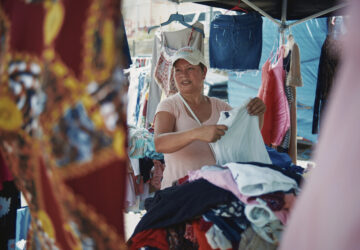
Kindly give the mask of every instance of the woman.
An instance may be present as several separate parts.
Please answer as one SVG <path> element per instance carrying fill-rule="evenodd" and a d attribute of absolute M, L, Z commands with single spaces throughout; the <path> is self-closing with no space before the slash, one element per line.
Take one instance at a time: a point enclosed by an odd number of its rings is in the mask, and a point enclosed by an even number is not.
<path fill-rule="evenodd" d="M 227 127 L 223 125 L 216 125 L 221 111 L 232 110 L 231 106 L 217 98 L 212 97 L 208 97 L 203 94 L 204 80 L 206 76 L 207 70 L 204 59 L 201 52 L 194 48 L 186 47 L 178 50 L 173 57 L 173 67 L 176 86 L 179 92 L 172 96 L 165 99 L 158 105 L 154 122 L 155 129 L 154 140 L 157 153 L 158 152 L 164 153 L 165 163 L 165 169 L 161 186 L 162 189 L 171 186 L 173 182 L 186 175 L 188 171 L 200 169 L 203 165 L 214 165 L 216 162 L 209 143 L 218 141 L 225 134 Z M 254 98 L 249 103 L 247 107 L 250 115 L 258 115 L 260 128 L 262 127 L 264 113 L 266 108 L 262 100 L 258 98 Z M 190 108 L 199 121 L 197 121 L 186 106 L 184 101 L 188 104 Z"/>

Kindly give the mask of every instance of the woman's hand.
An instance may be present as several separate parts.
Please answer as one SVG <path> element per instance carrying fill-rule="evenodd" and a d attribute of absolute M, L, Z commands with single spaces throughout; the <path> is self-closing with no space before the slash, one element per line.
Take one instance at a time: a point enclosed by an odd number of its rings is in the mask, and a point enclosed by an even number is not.
<path fill-rule="evenodd" d="M 258 97 L 254 97 L 256 98 L 251 99 L 247 106 L 247 110 L 250 115 L 257 116 L 259 117 L 259 126 L 260 130 L 262 129 L 264 121 L 264 114 L 266 110 L 266 106 L 262 100 Z"/>
<path fill-rule="evenodd" d="M 221 138 L 225 133 L 226 130 L 228 129 L 227 126 L 223 125 L 202 125 L 202 126 L 196 129 L 196 135 L 197 139 L 202 141 L 210 143 L 211 142 L 215 142 Z"/>
<path fill-rule="evenodd" d="M 266 110 L 266 106 L 262 100 L 258 97 L 254 97 L 256 98 L 251 99 L 247 106 L 247 110 L 250 115 L 254 115 L 259 116 L 264 114 Z"/>

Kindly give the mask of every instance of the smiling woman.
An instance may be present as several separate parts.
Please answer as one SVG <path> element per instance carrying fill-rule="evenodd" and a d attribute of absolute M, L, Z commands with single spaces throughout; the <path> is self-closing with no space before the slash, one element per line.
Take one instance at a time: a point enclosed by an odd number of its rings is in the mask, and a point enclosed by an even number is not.
<path fill-rule="evenodd" d="M 207 69 L 205 61 L 201 52 L 191 47 L 185 47 L 178 50 L 172 57 L 175 82 L 179 92 L 165 99 L 158 105 L 154 122 L 155 128 L 154 139 L 157 152 L 164 153 L 165 164 L 166 166 L 161 186 L 162 189 L 171 186 L 173 182 L 187 175 L 188 171 L 200 169 L 203 165 L 212 165 L 216 164 L 212 148 L 209 143 L 218 141 L 225 133 L 228 128 L 224 125 L 217 125 L 221 111 L 228 111 L 232 109 L 226 102 L 214 97 L 209 97 L 204 95 L 204 81 L 207 73 Z M 260 99 L 254 98 L 250 102 L 247 108 L 250 115 L 258 115 L 261 122 L 266 107 Z"/>

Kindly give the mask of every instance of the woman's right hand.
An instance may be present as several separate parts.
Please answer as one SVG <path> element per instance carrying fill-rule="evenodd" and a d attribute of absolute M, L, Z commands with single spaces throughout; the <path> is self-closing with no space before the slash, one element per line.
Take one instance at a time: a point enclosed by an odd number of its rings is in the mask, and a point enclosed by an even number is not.
<path fill-rule="evenodd" d="M 221 138 L 225 133 L 226 130 L 228 129 L 227 126 L 223 125 L 202 125 L 201 127 L 197 128 L 196 133 L 197 131 L 197 139 L 208 143 L 215 142 Z"/>

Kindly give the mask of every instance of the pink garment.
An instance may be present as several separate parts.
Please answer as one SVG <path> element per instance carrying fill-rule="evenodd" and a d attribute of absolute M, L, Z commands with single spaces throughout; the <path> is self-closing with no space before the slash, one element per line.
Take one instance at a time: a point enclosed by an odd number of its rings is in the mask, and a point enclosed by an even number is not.
<path fill-rule="evenodd" d="M 286 133 L 290 126 L 290 112 L 288 106 L 288 102 L 286 97 L 284 88 L 285 72 L 283 68 L 283 58 L 284 48 L 281 48 L 278 54 L 278 61 L 274 64 L 270 63 L 272 59 L 268 59 L 262 67 L 262 82 L 257 96 L 262 99 L 266 106 L 266 111 L 264 115 L 264 123 L 261 131 L 265 144 L 277 146 L 280 145 Z"/>
<path fill-rule="evenodd" d="M 247 203 L 247 201 L 249 197 L 242 194 L 240 192 L 230 170 L 226 168 L 227 169 L 220 170 L 222 169 L 216 170 L 202 170 L 202 169 L 194 171 L 188 171 L 189 181 L 193 181 L 202 178 L 219 187 L 229 191 L 231 192 L 244 203 Z"/>
<path fill-rule="evenodd" d="M 296 203 L 291 215 L 280 246 L 281 250 L 320 249 L 332 250 L 345 249 L 359 249 L 360 243 L 360 200 L 358 195 L 360 188 L 360 169 L 359 165 L 360 137 L 359 129 L 360 125 L 360 91 L 359 76 L 360 54 L 360 31 L 359 27 L 360 21 L 360 1 L 351 0 L 349 4 L 346 23 L 348 31 L 343 42 L 344 53 L 342 55 L 342 64 L 335 80 L 322 125 L 321 132 L 314 159 L 317 166 L 312 170 Z"/>
<path fill-rule="evenodd" d="M 215 159 L 208 143 L 200 141 L 195 141 L 174 153 L 164 154 L 164 158 L 166 167 L 164 171 L 161 187 L 163 189 L 172 185 L 172 182 L 177 180 L 183 176 L 187 175 L 188 171 L 200 169 L 203 165 L 215 165 Z M 176 118 L 175 131 L 182 131 L 198 127 L 199 125 L 192 117 L 187 114 L 186 109 L 178 94 L 169 97 L 164 100 L 158 105 L 156 113 L 164 111 L 172 114 Z M 216 124 L 219 118 L 221 110 L 231 110 L 231 107 L 226 103 L 216 98 L 210 98 L 211 104 L 211 115 L 209 119 L 201 124 L 208 125 Z"/>
<path fill-rule="evenodd" d="M 12 181 L 13 179 L 13 177 L 11 173 L 8 168 L 8 167 L 5 162 L 1 152 L 0 153 L 0 192 L 3 188 L 3 182 L 8 181 Z"/>

